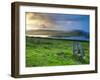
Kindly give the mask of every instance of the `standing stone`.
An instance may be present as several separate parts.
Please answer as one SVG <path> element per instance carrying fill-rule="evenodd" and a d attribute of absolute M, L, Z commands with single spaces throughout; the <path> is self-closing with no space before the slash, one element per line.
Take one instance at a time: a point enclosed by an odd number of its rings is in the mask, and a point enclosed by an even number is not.
<path fill-rule="evenodd" d="M 79 56 L 82 60 L 83 59 L 85 58 L 85 53 L 83 48 L 80 42 L 73 42 L 73 55 Z"/>

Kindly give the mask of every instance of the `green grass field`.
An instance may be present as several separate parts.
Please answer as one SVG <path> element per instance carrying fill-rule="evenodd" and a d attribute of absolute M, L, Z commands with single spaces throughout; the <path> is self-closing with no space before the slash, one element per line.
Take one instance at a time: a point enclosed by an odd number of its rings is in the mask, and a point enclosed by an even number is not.
<path fill-rule="evenodd" d="M 52 39 L 38 38 L 26 37 L 26 67 L 30 67 L 43 66 L 54 66 L 69 65 L 76 65 L 85 64 L 89 64 L 89 42 L 81 41 L 81 43 L 85 51 L 85 58 L 86 56 L 85 60 L 80 60 L 78 57 L 74 56 L 73 57 L 73 52 L 72 48 L 73 42 L 74 42 L 76 41 L 62 40 Z"/>

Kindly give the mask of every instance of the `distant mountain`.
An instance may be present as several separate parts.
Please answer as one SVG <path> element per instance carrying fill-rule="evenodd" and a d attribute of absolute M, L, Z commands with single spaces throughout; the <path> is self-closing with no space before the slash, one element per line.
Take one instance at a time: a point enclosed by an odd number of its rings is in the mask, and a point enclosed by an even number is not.
<path fill-rule="evenodd" d="M 52 37 L 63 37 L 67 36 L 65 37 L 76 36 L 83 36 L 89 38 L 89 33 L 81 30 L 74 30 L 68 31 L 64 31 L 60 30 L 62 31 L 58 30 L 28 30 L 27 32 L 26 30 L 26 35 L 48 35 Z"/>

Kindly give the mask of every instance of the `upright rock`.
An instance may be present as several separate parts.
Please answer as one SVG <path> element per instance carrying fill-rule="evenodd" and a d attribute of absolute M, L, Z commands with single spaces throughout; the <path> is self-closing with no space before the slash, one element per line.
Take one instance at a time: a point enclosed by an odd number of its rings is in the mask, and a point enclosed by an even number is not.
<path fill-rule="evenodd" d="M 73 42 L 73 55 L 75 55 L 81 58 L 81 59 L 85 59 L 85 53 L 83 48 L 80 42 Z"/>

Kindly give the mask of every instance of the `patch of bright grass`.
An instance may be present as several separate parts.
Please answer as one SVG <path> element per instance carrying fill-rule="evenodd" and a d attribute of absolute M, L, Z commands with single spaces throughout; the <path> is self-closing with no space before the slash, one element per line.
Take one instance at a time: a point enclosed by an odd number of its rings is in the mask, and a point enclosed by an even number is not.
<path fill-rule="evenodd" d="M 89 42 L 81 41 L 81 43 L 85 51 L 85 57 L 86 57 L 84 61 L 81 60 L 77 57 L 73 56 L 72 49 L 73 41 L 68 40 L 64 40 L 50 39 L 40 38 L 26 37 L 26 67 L 30 67 L 41 66 L 54 66 L 69 65 L 74 65 L 85 64 L 89 64 Z"/>

